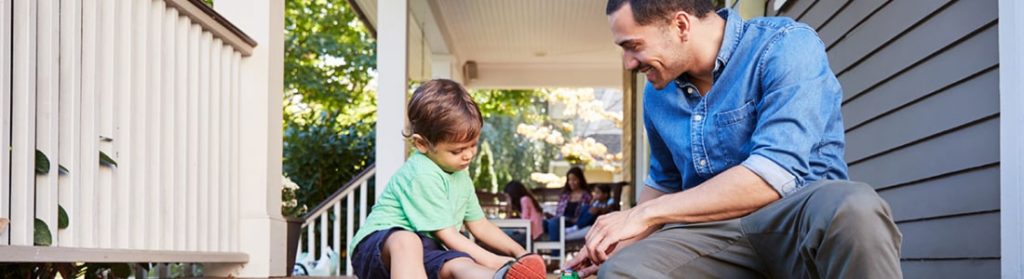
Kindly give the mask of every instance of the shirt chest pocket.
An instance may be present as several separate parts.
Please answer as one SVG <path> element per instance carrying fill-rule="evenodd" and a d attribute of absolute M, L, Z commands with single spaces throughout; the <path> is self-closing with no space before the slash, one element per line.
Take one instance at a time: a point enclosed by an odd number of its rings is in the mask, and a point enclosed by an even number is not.
<path fill-rule="evenodd" d="M 756 125 L 757 116 L 756 113 L 756 107 L 753 101 L 747 101 L 741 106 L 735 109 L 725 111 L 715 114 L 716 145 L 711 147 L 712 150 L 716 150 L 719 156 L 718 160 L 726 163 L 724 164 L 715 164 L 725 169 L 737 165 L 749 156 L 751 149 L 751 137 Z"/>

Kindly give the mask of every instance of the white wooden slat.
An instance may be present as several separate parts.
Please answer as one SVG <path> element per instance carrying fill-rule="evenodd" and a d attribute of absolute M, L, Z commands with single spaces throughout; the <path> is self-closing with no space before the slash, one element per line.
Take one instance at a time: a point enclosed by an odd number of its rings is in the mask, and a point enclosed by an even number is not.
<path fill-rule="evenodd" d="M 360 193 L 359 198 L 360 207 L 359 214 L 359 224 L 360 228 L 365 222 L 365 220 L 367 213 L 367 180 L 363 180 L 360 185 L 359 190 Z"/>
<path fill-rule="evenodd" d="M 11 39 L 11 18 L 12 0 L 0 0 L 0 148 L 10 146 L 10 132 L 11 128 L 10 115 L 12 109 L 11 104 L 11 59 L 10 55 Z M 4 150 L 7 152 L 0 152 L 0 218 L 9 218 L 10 192 L 10 173 L 11 159 L 9 150 Z M 0 230 L 0 246 L 5 245 L 9 245 L 9 236 L 8 229 L 6 228 Z"/>
<path fill-rule="evenodd" d="M 331 247 L 335 254 L 335 258 L 341 255 L 342 250 L 344 246 L 341 242 L 341 201 L 337 201 L 333 206 L 334 216 L 332 231 L 333 238 Z M 334 272 L 334 274 L 341 274 L 340 271 L 341 266 L 339 264 L 337 268 Z"/>
<path fill-rule="evenodd" d="M 149 75 L 149 92 L 147 96 L 149 120 L 147 123 L 149 127 L 146 150 L 150 156 L 146 162 L 147 172 L 148 203 L 150 220 L 147 227 L 147 232 L 152 238 L 146 246 L 150 249 L 161 249 L 164 237 L 163 221 L 165 217 L 162 205 L 163 204 L 161 178 L 164 161 L 160 150 L 163 143 L 164 136 L 161 130 L 163 105 L 161 104 L 162 78 L 164 74 L 164 69 L 161 57 L 164 45 L 161 35 L 165 5 L 163 0 L 153 0 L 149 17 L 149 29 L 151 35 L 148 39 L 149 61 L 150 70 Z"/>
<path fill-rule="evenodd" d="M 232 109 L 231 132 L 231 175 L 230 214 L 231 226 L 230 233 L 232 237 L 231 251 L 239 251 L 238 242 L 240 238 L 239 229 L 239 196 L 240 196 L 238 183 L 239 179 L 238 175 L 239 163 L 239 128 L 240 124 L 239 117 L 240 96 L 241 76 L 240 71 L 241 53 L 236 51 L 232 56 L 232 79 L 231 102 Z"/>
<path fill-rule="evenodd" d="M 211 68 L 210 75 L 211 83 L 208 93 L 210 114 L 208 129 L 209 139 L 206 143 L 211 147 L 208 154 L 209 166 L 209 176 L 207 194 L 209 196 L 208 205 L 209 211 L 205 214 L 209 215 L 208 225 L 210 229 L 208 236 L 211 242 L 209 249 L 214 252 L 219 249 L 219 239 L 220 227 L 219 227 L 221 215 L 219 211 L 220 197 L 220 178 L 221 174 L 219 170 L 220 143 L 219 138 L 221 108 L 220 110 L 221 61 L 220 56 L 223 43 L 220 39 L 214 38 L 210 51 Z"/>
<path fill-rule="evenodd" d="M 200 248 L 199 237 L 199 194 L 199 148 L 199 96 L 201 64 L 200 55 L 202 33 L 199 25 L 190 22 L 189 26 L 188 53 L 188 82 L 187 119 L 187 163 L 188 167 L 187 172 L 186 205 L 187 227 L 186 250 L 196 251 Z"/>
<path fill-rule="evenodd" d="M 231 64 L 231 45 L 223 44 L 220 51 L 221 66 L 219 98 L 219 128 L 217 132 L 219 136 L 219 165 L 219 179 L 218 184 L 219 198 L 217 202 L 219 219 L 218 226 L 220 227 L 219 236 L 219 251 L 227 251 L 229 244 L 228 238 L 230 221 L 228 218 L 229 212 L 230 198 L 228 195 L 230 190 L 229 179 L 230 173 L 228 167 L 230 153 L 229 136 L 230 103 L 228 103 L 231 86 L 230 78 Z"/>
<path fill-rule="evenodd" d="M 350 192 L 345 198 L 346 204 L 346 245 L 341 246 L 346 250 L 346 276 L 353 276 L 352 261 L 352 255 L 348 254 L 348 248 L 347 244 L 351 242 L 352 240 L 354 229 L 354 206 L 355 202 L 354 197 L 354 192 Z"/>
<path fill-rule="evenodd" d="M 77 241 L 79 247 L 91 248 L 96 246 L 96 207 L 94 198 L 99 166 L 98 145 L 98 115 L 96 111 L 97 96 L 96 87 L 96 81 L 98 62 L 95 54 L 98 48 L 97 41 L 98 16 L 97 11 L 99 4 L 97 0 L 82 0 L 82 43 L 81 56 L 82 60 L 81 99 L 80 108 L 81 138 L 80 142 L 81 166 L 76 172 L 81 182 L 81 190 L 75 198 L 78 207 L 74 221 L 78 226 Z"/>
<path fill-rule="evenodd" d="M 315 244 L 315 236 L 314 231 L 315 223 L 310 223 L 307 227 L 307 233 L 306 237 L 307 245 L 307 251 L 306 251 L 308 255 L 316 256 L 315 251 L 316 251 L 314 246 Z"/>
<path fill-rule="evenodd" d="M 97 46 L 96 58 L 98 64 L 96 89 L 97 99 L 96 107 L 98 114 L 98 128 L 99 150 L 116 159 L 117 155 L 113 148 L 114 134 L 114 99 L 113 95 L 115 74 L 114 70 L 115 57 L 114 53 L 117 12 L 117 3 L 113 1 L 100 1 L 98 10 L 99 24 L 97 32 Z M 113 227 L 114 212 L 113 207 L 113 171 L 112 166 L 100 166 L 98 173 L 98 179 L 96 191 L 92 201 L 96 202 L 97 210 L 97 218 L 96 233 L 99 247 L 111 247 L 116 232 Z"/>
<path fill-rule="evenodd" d="M 320 233 L 319 250 L 320 254 L 319 258 L 323 258 L 326 257 L 329 248 L 328 245 L 328 222 L 329 212 L 325 212 L 319 216 L 320 221 Z"/>
<path fill-rule="evenodd" d="M 199 125 L 198 129 L 199 137 L 198 145 L 199 167 L 199 176 L 198 180 L 199 190 L 197 194 L 199 197 L 199 209 L 198 213 L 199 223 L 199 234 L 200 242 L 199 249 L 202 251 L 209 251 L 210 243 L 210 225 L 209 206 L 210 202 L 209 187 L 210 189 L 209 168 L 210 143 L 209 126 L 210 113 L 209 102 L 211 66 L 210 52 L 213 41 L 211 33 L 203 32 L 199 48 L 200 58 L 200 72 L 199 100 L 198 104 L 199 108 L 198 120 Z"/>
<path fill-rule="evenodd" d="M 163 66 L 161 103 L 162 111 L 162 142 L 160 146 L 162 157 L 161 168 L 161 181 L 158 185 L 161 189 L 161 201 L 163 214 L 162 223 L 162 230 L 163 236 L 160 248 L 167 250 L 173 249 L 176 237 L 173 233 L 176 211 L 174 204 L 179 197 L 175 195 L 175 166 L 177 153 L 174 149 L 177 136 L 175 132 L 175 93 L 177 89 L 176 76 L 176 61 L 175 39 L 177 34 L 175 29 L 178 17 L 178 13 L 176 9 L 167 6 L 164 10 L 162 27 L 163 43 L 162 66 Z"/>
<path fill-rule="evenodd" d="M 134 108 L 133 103 L 132 80 L 138 77 L 133 70 L 131 58 L 133 38 L 132 26 L 135 1 L 117 1 L 117 7 L 116 42 L 114 62 L 116 72 L 114 104 L 115 108 L 115 124 L 113 154 L 108 154 L 117 158 L 118 166 L 112 170 L 115 174 L 113 199 L 114 211 L 113 233 L 117 234 L 113 238 L 113 247 L 120 248 L 130 248 L 134 237 L 130 221 L 131 211 L 131 193 L 133 170 L 137 168 L 131 160 L 131 147 L 134 143 L 131 139 L 131 128 Z"/>
<path fill-rule="evenodd" d="M 46 174 L 36 175 L 35 188 L 35 218 L 41 220 L 47 224 L 53 243 L 58 243 L 59 239 L 55 238 L 58 226 L 57 182 L 59 159 L 59 93 L 58 89 L 59 69 L 59 2 L 52 0 L 38 0 L 37 5 L 37 30 L 36 61 L 37 65 L 36 80 L 36 149 L 44 154 L 50 162 L 50 167 Z"/>
<path fill-rule="evenodd" d="M 13 7 L 13 36 L 12 121 L 12 173 L 10 221 L 10 245 L 32 245 L 34 197 L 35 136 L 36 98 L 35 78 L 36 70 L 35 60 L 36 50 L 36 2 L 31 0 L 15 0 Z"/>
<path fill-rule="evenodd" d="M 148 193 L 147 169 L 149 153 L 146 147 L 149 143 L 147 137 L 149 130 L 149 114 L 147 108 L 147 98 L 152 94 L 149 83 L 150 59 L 149 50 L 149 38 L 152 34 L 149 27 L 152 1 L 134 1 L 133 26 L 132 68 L 133 72 L 132 91 L 132 115 L 130 131 L 131 138 L 127 140 L 133 142 L 130 146 L 131 178 L 130 190 L 131 196 L 132 213 L 130 217 L 132 240 L 131 248 L 138 249 L 146 249 L 151 241 L 152 235 L 148 233 L 147 228 L 152 219 L 149 208 Z"/>
<path fill-rule="evenodd" d="M 80 1 L 60 1 L 60 101 L 59 164 L 68 169 L 68 173 L 58 177 L 58 204 L 64 208 L 69 217 L 69 224 L 67 228 L 58 231 L 57 235 L 59 246 L 66 247 L 75 247 L 77 243 L 76 235 L 79 231 L 81 221 L 79 217 L 78 203 L 76 199 L 80 192 L 81 184 L 81 156 L 80 152 L 81 130 L 80 108 L 81 98 L 81 19 L 82 7 Z"/>
<path fill-rule="evenodd" d="M 175 148 L 175 182 L 173 186 L 175 190 L 175 212 L 174 220 L 175 250 L 187 250 L 187 216 L 188 208 L 186 195 L 188 184 L 187 160 L 188 156 L 188 136 L 187 132 L 188 110 L 188 97 L 189 85 L 188 80 L 189 52 L 189 31 L 190 26 L 188 18 L 183 16 L 177 16 L 175 30 L 176 35 L 175 40 L 175 80 L 176 85 L 175 100 Z"/>

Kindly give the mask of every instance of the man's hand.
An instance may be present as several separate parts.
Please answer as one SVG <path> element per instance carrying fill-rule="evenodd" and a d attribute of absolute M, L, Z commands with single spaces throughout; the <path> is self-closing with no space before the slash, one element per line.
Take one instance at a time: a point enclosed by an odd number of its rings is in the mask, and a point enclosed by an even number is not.
<path fill-rule="evenodd" d="M 571 269 L 577 272 L 580 278 L 585 278 L 592 275 L 596 274 L 600 266 L 601 265 L 594 264 L 589 258 L 585 249 L 580 251 L 573 259 L 562 266 L 562 270 Z"/>
<path fill-rule="evenodd" d="M 570 261 L 563 265 L 562 269 L 570 268 L 575 271 L 577 271 L 581 278 L 585 278 L 588 276 L 597 274 L 601 264 L 595 264 L 590 258 L 586 249 L 583 249 Z M 621 241 L 615 245 L 613 251 L 607 255 L 610 257 L 619 251 L 645 238 L 654 232 L 657 228 L 652 228 L 652 229 L 644 232 L 636 237 Z"/>
<path fill-rule="evenodd" d="M 643 238 L 653 232 L 652 228 L 653 224 L 648 223 L 647 219 L 642 216 L 642 207 L 637 207 L 630 210 L 615 212 L 600 216 L 587 234 L 585 250 L 591 262 L 598 264 L 603 263 L 611 255 L 611 251 L 616 249 L 616 246 L 622 241 L 630 239 L 638 239 Z"/>

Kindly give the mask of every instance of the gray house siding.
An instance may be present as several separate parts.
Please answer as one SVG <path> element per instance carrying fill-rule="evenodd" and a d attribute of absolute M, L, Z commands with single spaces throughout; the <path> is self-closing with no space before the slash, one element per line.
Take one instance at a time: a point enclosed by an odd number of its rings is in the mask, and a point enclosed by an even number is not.
<path fill-rule="evenodd" d="M 789 0 L 780 11 L 772 11 L 774 3 L 767 2 L 768 14 L 791 17 L 815 27 L 827 47 L 831 65 L 844 89 L 843 108 L 847 145 L 846 155 L 852 179 L 869 183 L 890 203 L 896 220 L 904 236 L 902 250 L 905 278 L 998 278 L 1000 274 L 1000 257 L 998 11 L 997 0 L 922 0 L 906 1 L 864 0 Z"/>

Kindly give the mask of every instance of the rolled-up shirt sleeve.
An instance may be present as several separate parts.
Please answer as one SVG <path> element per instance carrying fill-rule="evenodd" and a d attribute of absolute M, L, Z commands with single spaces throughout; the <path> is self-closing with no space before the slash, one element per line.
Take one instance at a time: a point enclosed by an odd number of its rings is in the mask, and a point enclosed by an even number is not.
<path fill-rule="evenodd" d="M 792 28 L 780 33 L 770 46 L 766 48 L 760 66 L 763 80 L 762 84 L 763 96 L 757 105 L 758 120 L 751 139 L 752 145 L 750 156 L 740 164 L 758 175 L 784 197 L 804 186 L 810 170 L 810 155 L 816 145 L 822 142 L 828 121 L 840 110 L 842 92 L 837 79 L 829 67 L 823 44 L 814 31 L 805 26 Z"/>

